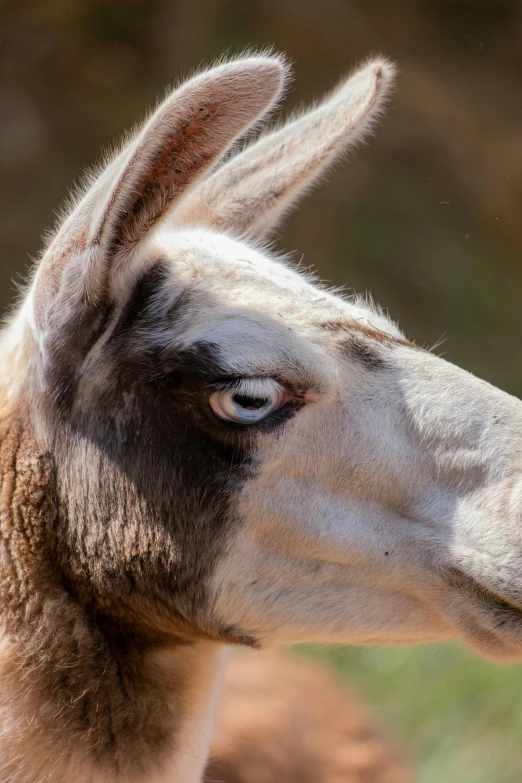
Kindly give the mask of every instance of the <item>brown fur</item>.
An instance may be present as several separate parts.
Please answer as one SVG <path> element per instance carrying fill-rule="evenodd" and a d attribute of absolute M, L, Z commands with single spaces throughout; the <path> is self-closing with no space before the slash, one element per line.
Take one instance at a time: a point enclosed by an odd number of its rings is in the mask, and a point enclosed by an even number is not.
<path fill-rule="evenodd" d="M 70 595 L 55 552 L 56 498 L 52 466 L 49 455 L 40 453 L 26 426 L 12 419 L 3 423 L 0 435 L 0 513 L 1 613 L 9 641 L 0 658 L 0 707 L 10 711 L 10 721 L 20 720 L 26 731 L 20 752 L 26 753 L 27 727 L 37 748 L 46 748 L 50 765 L 63 754 L 91 757 L 131 777 L 150 767 L 174 741 L 171 710 L 174 691 L 180 703 L 183 699 L 183 683 L 164 677 L 158 668 L 150 665 L 148 659 L 154 646 L 149 640 L 112 633 Z"/>

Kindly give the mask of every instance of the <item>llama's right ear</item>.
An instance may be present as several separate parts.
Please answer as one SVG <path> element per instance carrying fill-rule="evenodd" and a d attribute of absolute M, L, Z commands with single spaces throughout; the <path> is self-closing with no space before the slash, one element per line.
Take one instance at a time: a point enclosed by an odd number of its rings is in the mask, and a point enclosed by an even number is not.
<path fill-rule="evenodd" d="M 89 341 L 89 325 L 100 319 L 108 295 L 110 274 L 115 267 L 123 268 L 131 250 L 160 220 L 171 206 L 228 148 L 241 135 L 269 109 L 281 94 L 286 70 L 284 62 L 277 56 L 257 55 L 226 62 L 189 80 L 166 99 L 137 134 L 94 182 L 61 227 L 44 256 L 36 275 L 33 291 L 33 302 L 36 328 L 46 336 L 51 330 L 60 345 L 82 332 L 84 341 Z"/>

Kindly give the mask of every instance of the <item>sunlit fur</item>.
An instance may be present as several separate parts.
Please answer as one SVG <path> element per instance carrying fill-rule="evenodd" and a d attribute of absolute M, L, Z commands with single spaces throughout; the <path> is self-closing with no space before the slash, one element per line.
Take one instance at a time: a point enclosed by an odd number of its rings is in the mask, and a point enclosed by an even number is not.
<path fill-rule="evenodd" d="M 327 291 L 263 244 L 288 208 L 347 150 L 371 128 L 389 94 L 395 69 L 381 58 L 366 63 L 321 103 L 232 156 L 231 149 L 272 107 L 282 93 L 287 67 L 281 58 L 264 54 L 232 61 L 196 75 L 168 97 L 77 200 L 48 243 L 24 297 L 0 336 L 3 364 L 0 379 L 0 620 L 3 631 L 0 659 L 0 771 L 12 783 L 133 783 L 195 783 L 202 776 L 227 645 L 263 646 L 268 643 L 314 641 L 363 644 L 416 643 L 459 636 L 481 654 L 499 660 L 522 660 L 521 403 L 413 344 L 377 307 Z M 255 426 L 235 428 L 213 416 L 208 401 L 216 386 L 245 377 L 273 378 L 288 391 L 288 403 Z"/>

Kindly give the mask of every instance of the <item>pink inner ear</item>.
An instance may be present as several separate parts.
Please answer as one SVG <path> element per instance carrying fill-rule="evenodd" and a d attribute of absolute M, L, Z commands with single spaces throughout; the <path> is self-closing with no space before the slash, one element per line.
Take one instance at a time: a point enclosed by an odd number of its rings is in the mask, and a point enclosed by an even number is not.
<path fill-rule="evenodd" d="M 139 241 L 166 212 L 174 199 L 180 195 L 197 176 L 200 170 L 206 167 L 216 154 L 215 143 L 205 137 L 210 134 L 207 123 L 218 115 L 220 104 L 216 102 L 202 105 L 193 117 L 170 135 L 166 135 L 163 142 L 152 159 L 132 186 L 132 190 L 139 195 L 130 203 L 122 217 L 114 226 L 113 233 L 112 249 L 133 244 Z M 129 176 L 124 176 L 110 203 L 116 202 L 121 191 L 132 177 L 133 169 L 140 166 L 139 157 L 145 151 L 138 147 L 128 166 Z M 101 233 L 110 215 L 110 206 L 102 223 Z"/>

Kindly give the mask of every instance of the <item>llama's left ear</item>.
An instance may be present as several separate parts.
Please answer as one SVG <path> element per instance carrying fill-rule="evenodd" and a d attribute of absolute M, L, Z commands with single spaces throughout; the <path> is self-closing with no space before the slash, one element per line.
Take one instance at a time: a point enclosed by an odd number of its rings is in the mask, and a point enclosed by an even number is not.
<path fill-rule="evenodd" d="M 142 129 L 92 184 L 89 190 L 63 224 L 44 256 L 37 272 L 33 289 L 33 307 L 36 328 L 41 334 L 41 343 L 57 343 L 62 345 L 72 340 L 74 335 L 82 334 L 87 344 L 92 338 L 89 327 L 102 317 L 109 294 L 109 276 L 115 267 L 123 268 L 131 250 L 161 219 L 174 202 L 212 165 L 245 130 L 265 114 L 282 92 L 286 67 L 282 59 L 276 56 L 257 55 L 226 62 L 189 80 L 163 102 Z"/>
<path fill-rule="evenodd" d="M 208 225 L 248 239 L 263 239 L 269 235 L 283 215 L 298 199 L 345 151 L 364 138 L 381 112 L 392 85 L 395 72 L 394 66 L 385 60 L 378 59 L 368 63 L 354 73 L 321 103 L 281 127 L 265 135 L 229 161 L 203 182 L 173 211 L 172 218 L 177 225 Z"/>

